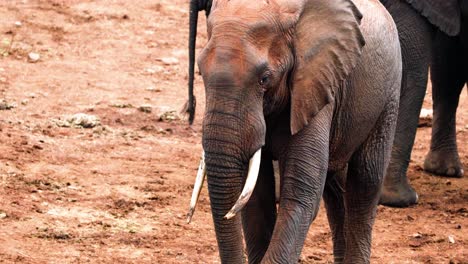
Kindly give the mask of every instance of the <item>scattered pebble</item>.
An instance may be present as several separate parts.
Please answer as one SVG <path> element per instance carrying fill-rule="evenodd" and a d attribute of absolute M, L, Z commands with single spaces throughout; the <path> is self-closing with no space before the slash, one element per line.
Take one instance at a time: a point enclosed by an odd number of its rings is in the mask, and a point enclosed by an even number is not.
<path fill-rule="evenodd" d="M 453 235 L 449 235 L 448 238 L 449 243 L 454 244 L 455 243 L 455 239 L 454 239 Z"/>
<path fill-rule="evenodd" d="M 422 236 L 422 234 L 420 233 L 416 233 L 412 235 L 412 237 L 417 238 L 421 238 Z"/>
<path fill-rule="evenodd" d="M 178 115 L 176 111 L 173 110 L 171 111 L 164 112 L 161 116 L 160 114 L 159 121 L 161 121 L 168 122 L 180 120 L 180 116 Z"/>
<path fill-rule="evenodd" d="M 15 26 L 20 27 L 22 26 L 22 22 L 21 21 L 17 21 L 13 24 L 15 24 Z"/>
<path fill-rule="evenodd" d="M 30 52 L 28 55 L 28 61 L 32 63 L 34 63 L 40 60 L 40 54 L 34 52 Z"/>
<path fill-rule="evenodd" d="M 420 113 L 418 127 L 431 127 L 432 125 L 433 114 L 433 110 L 432 109 L 428 109 L 422 108 Z"/>
<path fill-rule="evenodd" d="M 12 103 L 8 103 L 6 100 L 2 99 L 1 101 L 0 99 L 0 110 L 10 110 L 16 107 L 16 104 Z"/>
<path fill-rule="evenodd" d="M 128 103 L 117 103 L 109 105 L 112 107 L 121 108 L 133 108 L 134 106 L 132 104 Z"/>
<path fill-rule="evenodd" d="M 173 57 L 167 57 L 165 58 L 160 58 L 159 60 L 165 65 L 174 65 L 179 64 L 179 60 L 177 58 Z"/>
<path fill-rule="evenodd" d="M 160 89 L 153 87 L 149 87 L 145 89 L 148 91 L 155 92 L 161 92 L 161 89 Z"/>
<path fill-rule="evenodd" d="M 138 107 L 138 110 L 145 113 L 151 113 L 152 111 L 152 106 L 150 105 L 140 105 L 142 106 Z"/>
<path fill-rule="evenodd" d="M 7 217 L 7 214 L 4 212 L 0 212 L 0 219 L 3 219 Z"/>
<path fill-rule="evenodd" d="M 101 125 L 101 123 L 99 117 L 82 113 L 79 113 L 68 117 L 64 120 L 54 120 L 58 127 L 65 127 L 86 128 L 93 128 Z"/>

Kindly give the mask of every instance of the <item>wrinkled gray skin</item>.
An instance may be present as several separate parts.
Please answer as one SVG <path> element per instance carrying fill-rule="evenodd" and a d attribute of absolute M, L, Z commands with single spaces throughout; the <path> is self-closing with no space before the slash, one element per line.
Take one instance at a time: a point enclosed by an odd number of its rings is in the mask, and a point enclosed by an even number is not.
<path fill-rule="evenodd" d="M 220 256 L 222 263 L 244 263 L 241 225 L 243 229 L 249 263 L 297 263 L 309 228 L 317 213 L 323 195 L 333 236 L 335 263 L 370 263 L 371 235 L 384 174 L 389 162 L 397 117 L 401 75 L 401 53 L 396 28 L 391 17 L 377 0 L 280 0 L 259 1 L 243 0 L 214 0 L 208 22 L 209 40 L 199 58 L 198 64 L 203 77 L 206 91 L 206 106 L 203 124 L 203 141 L 211 206 Z M 253 195 L 241 213 L 228 220 L 223 218 L 239 197 L 247 172 L 249 158 L 262 147 L 262 158 L 258 180 Z M 276 206 L 272 160 L 279 160 L 281 188 L 278 210 Z"/>
<path fill-rule="evenodd" d="M 409 185 L 407 177 L 407 170 L 416 133 L 419 115 L 426 90 L 429 64 L 431 67 L 431 78 L 432 84 L 434 117 L 433 121 L 431 146 L 424 163 L 424 169 L 429 172 L 447 177 L 463 177 L 463 170 L 457 150 L 455 121 L 460 92 L 468 78 L 468 15 L 467 0 L 446 0 L 442 1 L 430 0 L 380 0 L 386 7 L 394 19 L 397 26 L 402 50 L 403 66 L 403 73 L 398 121 L 391 161 L 386 176 L 380 203 L 389 206 L 404 207 L 417 203 L 418 197 L 413 188 Z"/>

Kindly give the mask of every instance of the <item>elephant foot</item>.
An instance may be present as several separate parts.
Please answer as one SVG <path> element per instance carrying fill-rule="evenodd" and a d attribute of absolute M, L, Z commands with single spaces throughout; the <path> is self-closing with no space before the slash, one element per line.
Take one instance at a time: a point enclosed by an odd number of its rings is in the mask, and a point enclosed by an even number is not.
<path fill-rule="evenodd" d="M 403 208 L 418 203 L 418 195 L 410 185 L 406 183 L 400 183 L 393 185 L 389 186 L 384 184 L 381 195 L 379 203 L 386 206 Z"/>
<path fill-rule="evenodd" d="M 424 170 L 431 173 L 442 176 L 459 178 L 463 177 L 464 171 L 463 169 L 457 153 L 446 152 L 430 151 L 427 155 L 425 159 L 424 166 Z"/>

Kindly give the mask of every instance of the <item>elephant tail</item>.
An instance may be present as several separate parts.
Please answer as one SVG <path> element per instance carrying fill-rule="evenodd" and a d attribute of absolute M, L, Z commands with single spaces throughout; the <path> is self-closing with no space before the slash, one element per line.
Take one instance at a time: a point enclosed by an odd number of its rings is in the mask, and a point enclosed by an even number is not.
<path fill-rule="evenodd" d="M 198 0 L 190 0 L 189 23 L 189 61 L 188 84 L 188 101 L 184 107 L 184 111 L 189 115 L 188 120 L 190 125 L 193 123 L 195 114 L 196 103 L 196 99 L 194 95 L 194 88 L 193 90 L 194 82 L 194 78 L 195 56 L 196 40 L 198 17 L 198 13 L 199 9 L 198 4 Z"/>

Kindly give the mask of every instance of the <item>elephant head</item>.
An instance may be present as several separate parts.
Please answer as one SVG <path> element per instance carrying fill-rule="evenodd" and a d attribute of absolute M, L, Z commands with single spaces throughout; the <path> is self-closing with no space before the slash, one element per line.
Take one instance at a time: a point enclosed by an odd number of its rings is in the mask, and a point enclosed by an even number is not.
<path fill-rule="evenodd" d="M 208 41 L 198 60 L 206 91 L 206 107 L 203 125 L 203 143 L 204 155 L 192 202 L 196 201 L 205 170 L 207 177 L 213 218 L 222 262 L 242 263 L 242 240 L 239 216 L 235 214 L 243 208 L 253 190 L 258 170 L 260 151 L 265 144 L 266 128 L 265 117 L 285 111 L 290 114 L 290 131 L 292 135 L 299 133 L 324 106 L 334 101 L 334 95 L 355 65 L 365 43 L 359 27 L 361 14 L 350 0 L 266 0 L 260 1 L 238 0 L 214 0 L 208 20 Z"/>
<path fill-rule="evenodd" d="M 191 0 L 189 14 L 190 12 L 189 31 L 189 62 L 188 91 L 188 101 L 186 104 L 185 110 L 189 116 L 189 124 L 192 124 L 194 119 L 195 114 L 196 100 L 193 92 L 194 78 L 195 54 L 196 38 L 198 18 L 198 12 L 204 10 L 205 11 L 207 18 L 211 10 L 212 0 Z"/>

